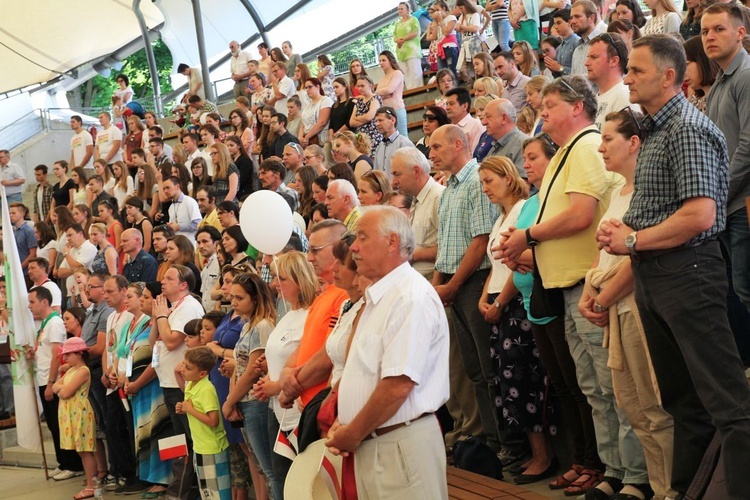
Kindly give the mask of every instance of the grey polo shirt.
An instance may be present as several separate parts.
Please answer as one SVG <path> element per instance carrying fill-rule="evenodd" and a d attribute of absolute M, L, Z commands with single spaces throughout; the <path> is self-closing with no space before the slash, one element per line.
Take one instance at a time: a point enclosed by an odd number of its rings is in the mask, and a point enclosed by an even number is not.
<path fill-rule="evenodd" d="M 528 177 L 524 167 L 523 148 L 523 141 L 529 138 L 515 126 L 514 129 L 501 138 L 494 141 L 493 145 L 487 157 L 494 156 L 506 156 L 514 163 L 521 177 L 525 179 Z"/>
<path fill-rule="evenodd" d="M 727 214 L 731 214 L 738 210 L 745 208 L 745 198 L 750 196 L 750 55 L 741 47 L 727 69 L 719 72 L 707 98 L 707 115 L 723 133 L 726 139 L 729 159 L 729 189 L 727 201 Z"/>
<path fill-rule="evenodd" d="M 97 333 L 100 331 L 106 333 L 106 329 L 107 319 L 114 309 L 108 306 L 106 301 L 102 300 L 98 305 L 94 305 L 89 311 L 83 324 L 81 337 L 89 348 L 93 346 L 97 343 Z M 101 366 L 101 357 L 94 356 L 89 359 L 88 364 L 89 368 L 97 368 Z"/>

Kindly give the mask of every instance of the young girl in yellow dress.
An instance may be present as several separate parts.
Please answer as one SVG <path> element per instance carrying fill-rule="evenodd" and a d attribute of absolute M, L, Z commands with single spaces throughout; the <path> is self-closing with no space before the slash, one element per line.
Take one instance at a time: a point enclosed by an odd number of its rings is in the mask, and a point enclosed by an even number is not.
<path fill-rule="evenodd" d="M 65 341 L 61 350 L 64 363 L 69 366 L 68 371 L 53 385 L 53 391 L 60 399 L 60 405 L 58 414 L 60 430 L 60 445 L 62 449 L 77 450 L 82 460 L 87 480 L 86 487 L 72 498 L 76 500 L 94 497 L 94 486 L 93 481 L 97 474 L 97 468 L 94 456 L 95 446 L 95 420 L 93 410 L 88 398 L 90 382 L 90 373 L 86 363 L 89 349 L 81 338 L 75 336 Z"/>

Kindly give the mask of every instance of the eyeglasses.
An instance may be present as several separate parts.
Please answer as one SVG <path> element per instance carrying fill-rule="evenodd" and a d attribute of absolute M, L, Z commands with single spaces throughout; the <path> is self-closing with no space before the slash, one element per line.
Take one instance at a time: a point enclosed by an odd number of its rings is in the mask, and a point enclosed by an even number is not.
<path fill-rule="evenodd" d="M 638 135 L 640 138 L 643 134 L 643 131 L 639 121 L 636 117 L 633 111 L 631 106 L 627 106 L 623 111 L 628 113 L 630 117 L 633 121 L 635 124 L 638 130 Z"/>
<path fill-rule="evenodd" d="M 311 246 L 309 249 L 310 254 L 315 255 L 316 255 L 325 248 L 333 246 L 336 243 L 330 243 L 332 244 L 328 244 L 316 247 Z"/>
<path fill-rule="evenodd" d="M 312 159 L 316 158 L 316 155 L 307 155 L 305 156 L 304 157 L 305 161 L 310 161 Z"/>
<path fill-rule="evenodd" d="M 307 90 L 314 88 L 314 86 L 310 85 L 306 85 L 305 84 L 304 89 Z"/>
<path fill-rule="evenodd" d="M 211 156 L 218 155 L 219 153 L 215 151 L 211 151 L 210 154 Z"/>
<path fill-rule="evenodd" d="M 89 289 L 103 288 L 103 285 L 98 285 L 96 286 L 92 285 L 88 285 L 88 283 L 85 288 L 91 290 Z"/>
<path fill-rule="evenodd" d="M 433 121 L 437 121 L 437 117 L 434 115 L 425 113 L 422 117 L 424 119 L 422 120 L 433 122 Z"/>
<path fill-rule="evenodd" d="M 575 94 L 576 99 L 582 99 L 581 95 L 563 78 L 558 79 L 561 83 L 563 85 L 574 94 Z"/>

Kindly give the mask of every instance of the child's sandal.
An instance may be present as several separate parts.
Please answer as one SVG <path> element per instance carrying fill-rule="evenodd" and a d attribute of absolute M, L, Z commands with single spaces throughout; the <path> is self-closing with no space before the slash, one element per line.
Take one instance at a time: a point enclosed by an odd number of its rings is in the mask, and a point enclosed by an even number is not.
<path fill-rule="evenodd" d="M 74 500 L 81 500 L 85 499 L 92 498 L 95 496 L 94 490 L 91 488 L 85 488 L 75 495 L 73 497 Z"/>

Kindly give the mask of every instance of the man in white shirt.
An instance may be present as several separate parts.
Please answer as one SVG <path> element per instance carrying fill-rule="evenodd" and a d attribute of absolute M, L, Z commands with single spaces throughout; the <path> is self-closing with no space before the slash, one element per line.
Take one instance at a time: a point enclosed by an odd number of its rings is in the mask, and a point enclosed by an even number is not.
<path fill-rule="evenodd" d="M 445 187 L 436 182 L 430 175 L 431 166 L 429 162 L 420 151 L 414 148 L 403 148 L 396 151 L 391 160 L 391 170 L 392 186 L 395 191 L 415 198 L 410 208 L 409 219 L 415 236 L 416 244 L 412 259 L 412 266 L 428 280 L 432 279 L 437 252 L 438 215 L 437 211 L 438 203 Z"/>
<path fill-rule="evenodd" d="M 181 141 L 183 145 L 188 156 L 185 162 L 186 168 L 191 169 L 192 161 L 196 158 L 201 156 L 201 152 L 198 147 L 199 137 L 193 132 L 186 134 L 182 137 Z M 208 169 L 208 175 L 213 175 L 213 164 L 211 161 L 211 168 Z"/>
<path fill-rule="evenodd" d="M 182 63 L 178 67 L 178 73 L 185 75 L 188 79 L 189 88 L 187 93 L 187 97 L 194 95 L 198 95 L 201 99 L 205 99 L 205 91 L 203 87 L 203 80 L 200 68 L 192 68 L 186 64 Z"/>
<path fill-rule="evenodd" d="M 10 162 L 10 152 L 5 149 L 0 150 L 0 183 L 4 186 L 8 203 L 23 203 L 22 197 L 23 187 L 26 181 L 23 169 L 15 163 Z"/>
<path fill-rule="evenodd" d="M 97 159 L 103 158 L 108 165 L 110 165 L 123 159 L 121 146 L 122 144 L 122 131 L 111 124 L 111 118 L 108 112 L 104 111 L 99 114 L 99 119 L 103 129 L 97 134 L 96 143 L 94 150 L 94 158 Z"/>
<path fill-rule="evenodd" d="M 477 145 L 485 128 L 479 119 L 471 116 L 470 112 L 471 104 L 471 96 L 468 90 L 463 87 L 457 87 L 447 91 L 445 94 L 446 102 L 445 107 L 446 113 L 452 124 L 459 126 L 466 135 L 469 142 L 470 151 L 473 152 Z"/>
<path fill-rule="evenodd" d="M 169 220 L 173 222 L 166 224 L 175 231 L 175 234 L 182 234 L 189 238 L 191 241 L 195 241 L 195 235 L 198 225 L 202 218 L 197 202 L 192 198 L 186 195 L 182 192 L 180 178 L 173 176 L 166 179 L 162 184 L 163 191 L 167 199 L 172 200 L 169 210 Z"/>
<path fill-rule="evenodd" d="M 28 265 L 28 274 L 29 278 L 32 282 L 32 289 L 39 287 L 47 288 L 51 295 L 51 300 L 50 305 L 53 310 L 59 314 L 61 314 L 62 293 L 58 285 L 49 278 L 49 274 L 50 264 L 45 258 L 38 257 L 29 260 Z"/>
<path fill-rule="evenodd" d="M 33 354 L 36 383 L 49 431 L 52 435 L 56 458 L 58 462 L 58 468 L 52 479 L 66 479 L 83 474 L 83 468 L 79 455 L 73 450 L 64 450 L 60 448 L 60 431 L 58 421 L 58 413 L 59 399 L 53 392 L 52 388 L 57 379 L 60 362 L 59 350 L 67 337 L 65 327 L 59 313 L 53 310 L 51 306 L 52 296 L 46 288 L 40 287 L 31 290 L 28 295 L 29 308 L 35 320 L 39 321 L 41 325 L 38 334 L 37 348 L 27 351 Z"/>
<path fill-rule="evenodd" d="M 71 140 L 71 150 L 70 169 L 77 167 L 93 170 L 93 160 L 94 146 L 93 139 L 90 133 L 83 128 L 82 119 L 79 115 L 73 115 L 70 120 L 70 124 L 71 128 L 75 133 Z"/>
<path fill-rule="evenodd" d="M 287 114 L 287 100 L 291 95 L 295 94 L 295 87 L 294 82 L 287 74 L 286 65 L 282 62 L 275 62 L 271 69 L 271 75 L 268 80 L 271 86 L 272 96 L 266 105 L 273 105 L 277 113 Z"/>
<path fill-rule="evenodd" d="M 357 226 L 357 238 L 351 248 L 359 273 L 374 282 L 365 292 L 366 299 L 339 386 L 339 421 L 331 427 L 326 444 L 333 453 L 345 455 L 353 453 L 357 491 L 361 498 L 416 498 L 447 499 L 446 461 L 441 430 L 434 413 L 449 397 L 448 360 L 448 325 L 441 301 L 432 285 L 408 264 L 415 246 L 414 236 L 406 216 L 393 206 L 367 207 Z M 392 457 L 383 455 L 383 450 L 395 450 Z M 410 478 L 406 481 L 392 481 L 396 478 Z"/>
<path fill-rule="evenodd" d="M 229 43 L 229 47 L 231 54 L 230 64 L 231 72 L 231 79 L 235 82 L 233 91 L 235 99 L 244 95 L 244 88 L 247 87 L 247 81 L 250 75 L 248 64 L 251 58 L 250 54 L 247 51 L 241 50 L 239 43 L 234 40 Z"/>
<path fill-rule="evenodd" d="M 202 305 L 206 311 L 213 311 L 218 301 L 211 298 L 210 293 L 214 288 L 220 274 L 220 268 L 216 253 L 216 244 L 221 241 L 221 235 L 216 227 L 209 225 L 205 225 L 197 231 L 196 236 L 197 249 L 200 254 L 203 261 L 203 267 L 201 271 L 201 289 Z"/>
<path fill-rule="evenodd" d="M 601 130 L 607 115 L 612 112 L 619 111 L 631 105 L 629 88 L 623 82 L 624 75 L 627 71 L 628 55 L 627 47 L 618 33 L 603 33 L 590 40 L 587 58 L 585 64 L 588 74 L 588 79 L 598 88 L 597 101 L 597 111 L 595 122 L 597 128 Z M 639 110 L 639 106 L 633 109 Z"/>
<path fill-rule="evenodd" d="M 195 278 L 191 270 L 184 266 L 174 265 L 167 270 L 162 280 L 162 294 L 157 297 L 153 310 L 154 326 L 149 338 L 158 360 L 155 368 L 174 430 L 176 434 L 185 434 L 188 442 L 189 456 L 183 459 L 174 459 L 173 464 L 173 482 L 178 488 L 181 480 L 186 487 L 179 491 L 189 491 L 196 482 L 195 472 L 192 466 L 192 446 L 189 426 L 186 414 L 176 414 L 175 404 L 184 400 L 184 393 L 180 388 L 175 375 L 175 369 L 182 363 L 186 349 L 184 327 L 190 320 L 203 318 L 204 310 L 200 303 L 189 293 L 195 285 Z M 171 310 L 167 305 L 168 300 L 171 304 Z"/>
<path fill-rule="evenodd" d="M 133 441 L 129 431 L 128 419 L 132 418 L 125 410 L 118 389 L 122 388 L 117 384 L 126 374 L 128 355 L 121 352 L 123 342 L 127 351 L 128 328 L 135 317 L 126 308 L 125 295 L 130 282 L 122 275 L 112 275 L 104 283 L 103 294 L 108 307 L 115 309 L 109 315 L 106 322 L 106 347 L 102 355 L 103 383 L 107 390 L 106 401 L 106 412 L 107 424 L 105 430 L 112 466 L 126 482 L 116 489 L 116 493 L 133 494 L 144 490 L 149 486 L 139 480 L 136 474 L 136 452 L 133 448 Z M 142 314 L 136 321 L 141 324 L 144 319 Z M 134 332 L 140 329 L 136 326 Z"/>
<path fill-rule="evenodd" d="M 87 267 L 91 272 L 91 265 L 97 253 L 97 248 L 84 236 L 83 229 L 77 222 L 65 231 L 68 243 L 64 258 L 58 269 L 57 273 L 57 278 L 67 278 L 65 288 L 69 291 L 75 284 L 74 270 L 80 267 Z"/>

